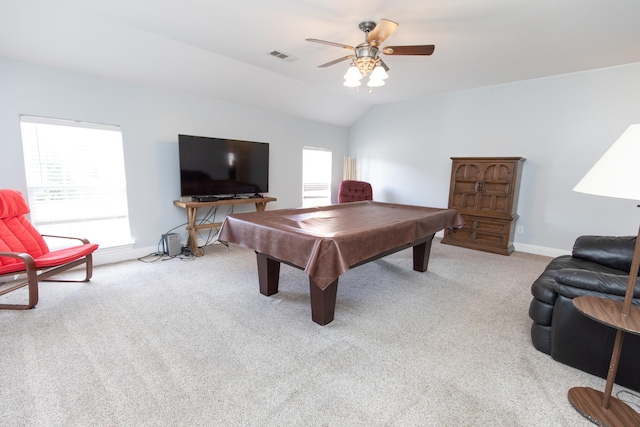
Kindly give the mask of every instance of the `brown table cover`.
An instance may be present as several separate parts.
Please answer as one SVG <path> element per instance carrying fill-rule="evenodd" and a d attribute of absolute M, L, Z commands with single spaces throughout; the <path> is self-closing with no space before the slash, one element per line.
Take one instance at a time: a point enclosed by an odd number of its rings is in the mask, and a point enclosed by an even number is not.
<path fill-rule="evenodd" d="M 353 265 L 404 244 L 408 244 L 446 228 L 459 228 L 465 223 L 456 209 L 444 209 L 366 201 L 318 207 L 274 210 L 270 211 L 232 214 L 225 219 L 219 234 L 220 241 L 238 244 L 302 268 L 316 283 L 323 290 Z"/>

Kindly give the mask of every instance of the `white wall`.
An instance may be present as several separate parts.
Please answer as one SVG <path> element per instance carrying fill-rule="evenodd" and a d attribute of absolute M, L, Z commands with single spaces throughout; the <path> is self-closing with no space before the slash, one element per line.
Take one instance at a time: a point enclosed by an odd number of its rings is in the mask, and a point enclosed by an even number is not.
<path fill-rule="evenodd" d="M 636 235 L 640 221 L 640 210 L 635 202 L 593 196 L 572 192 L 572 188 L 630 124 L 640 123 L 640 63 L 629 65 L 444 94 L 423 99 L 376 107 L 350 128 L 349 153 L 359 159 L 360 178 L 372 182 L 375 200 L 441 207 L 447 207 L 451 164 L 450 156 L 521 156 L 526 158 L 518 208 L 518 225 L 524 226 L 526 232 L 516 235 L 515 250 L 552 255 L 569 251 L 576 237 L 585 234 Z"/>
<path fill-rule="evenodd" d="M 630 65 L 438 95 L 418 100 L 376 107 L 348 129 L 195 96 L 126 83 L 0 58 L 0 187 L 26 191 L 18 115 L 23 114 L 121 125 L 123 132 L 128 191 L 135 257 L 155 248 L 161 234 L 186 221 L 185 212 L 171 203 L 179 196 L 177 137 L 179 133 L 271 142 L 271 195 L 279 199 L 269 209 L 301 206 L 301 148 L 306 145 L 333 149 L 334 198 L 342 170 L 342 159 L 348 142 L 350 155 L 358 157 L 362 179 L 372 181 L 376 200 L 442 207 L 447 206 L 451 156 L 526 156 L 518 212 L 526 233 L 516 235 L 516 250 L 552 254 L 569 251 L 576 236 L 583 234 L 635 235 L 640 219 L 636 203 L 575 193 L 571 189 L 630 123 L 640 123 L 640 63 Z"/>
<path fill-rule="evenodd" d="M 0 188 L 11 188 L 26 192 L 19 118 L 20 114 L 120 125 L 123 137 L 131 227 L 135 243 L 129 253 L 117 257 L 134 258 L 155 250 L 161 235 L 186 221 L 186 211 L 171 204 L 179 197 L 178 134 L 187 134 L 270 142 L 270 196 L 278 198 L 278 202 L 270 203 L 266 209 L 297 207 L 302 205 L 302 150 L 305 145 L 329 148 L 334 153 L 333 176 L 333 194 L 335 200 L 339 181 L 342 176 L 342 163 L 347 147 L 348 129 L 218 101 L 208 98 L 108 80 L 87 75 L 0 58 L 0 138 L 2 149 L 0 157 Z M 236 207 L 236 211 L 253 210 L 253 205 Z M 184 242 L 187 234 L 181 231 Z"/>

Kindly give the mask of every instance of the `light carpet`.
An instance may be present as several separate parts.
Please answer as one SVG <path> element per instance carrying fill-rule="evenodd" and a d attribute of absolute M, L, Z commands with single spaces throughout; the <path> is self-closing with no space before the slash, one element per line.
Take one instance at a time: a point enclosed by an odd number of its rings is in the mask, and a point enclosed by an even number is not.
<path fill-rule="evenodd" d="M 427 273 L 413 272 L 411 249 L 350 270 L 339 279 L 335 321 L 323 327 L 311 322 L 308 278 L 302 271 L 282 265 L 279 294 L 267 298 L 258 292 L 255 252 L 238 246 L 207 246 L 205 256 L 191 261 L 176 259 L 147 263 L 132 261 L 96 267 L 91 283 L 42 283 L 39 304 L 33 311 L 0 311 L 1 418 L 3 426 L 588 426 L 592 424 L 576 412 L 565 397 L 574 385 L 604 389 L 604 380 L 556 362 L 533 348 L 529 336 L 530 285 L 551 259 L 517 252 L 508 257 L 444 245 L 435 239 Z M 22 290 L 13 293 L 10 298 L 25 298 Z"/>

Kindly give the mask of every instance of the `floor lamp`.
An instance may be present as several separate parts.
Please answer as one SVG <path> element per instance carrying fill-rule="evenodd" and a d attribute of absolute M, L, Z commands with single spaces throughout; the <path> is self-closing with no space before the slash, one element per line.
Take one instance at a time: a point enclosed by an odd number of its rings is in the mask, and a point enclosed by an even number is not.
<path fill-rule="evenodd" d="M 583 415 L 600 426 L 640 426 L 640 414 L 619 399 L 611 396 L 612 389 L 614 384 L 625 333 L 640 334 L 640 307 L 632 305 L 632 301 L 640 264 L 640 228 L 639 227 L 624 302 L 604 298 L 583 296 L 572 299 L 573 303 L 580 312 L 593 319 L 617 330 L 604 392 L 585 387 L 574 387 L 569 390 L 568 397 L 572 405 Z M 640 201 L 640 123 L 629 127 L 575 187 L 573 191 L 596 195 Z"/>

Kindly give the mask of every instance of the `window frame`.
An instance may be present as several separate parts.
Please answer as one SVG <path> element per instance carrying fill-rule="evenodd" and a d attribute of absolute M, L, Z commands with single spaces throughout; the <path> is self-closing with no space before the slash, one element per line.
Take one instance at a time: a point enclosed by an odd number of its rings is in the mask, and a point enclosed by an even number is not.
<path fill-rule="evenodd" d="M 27 193 L 31 210 L 31 221 L 42 234 L 67 235 L 86 238 L 105 247 L 130 245 L 132 241 L 127 193 L 123 134 L 120 126 L 72 120 L 25 115 L 20 115 L 20 121 Z M 54 144 L 67 142 L 57 151 Z M 101 144 L 98 150 L 92 144 L 97 141 Z M 92 135 L 85 131 L 105 131 Z M 66 130 L 69 135 L 62 135 Z"/>

